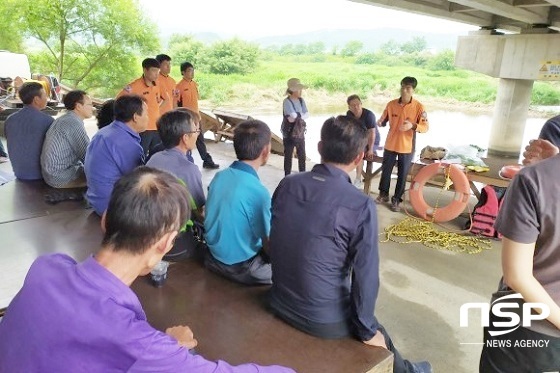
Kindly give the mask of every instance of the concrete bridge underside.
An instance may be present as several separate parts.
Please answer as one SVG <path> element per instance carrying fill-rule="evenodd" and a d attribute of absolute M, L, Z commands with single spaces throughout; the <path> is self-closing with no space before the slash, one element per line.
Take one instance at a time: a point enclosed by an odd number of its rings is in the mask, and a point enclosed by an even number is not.
<path fill-rule="evenodd" d="M 515 157 L 520 155 L 524 130 L 534 80 L 560 80 L 559 74 L 555 74 L 560 64 L 560 0 L 350 0 L 356 2 L 419 14 L 479 26 L 481 30 L 459 37 L 455 62 L 456 66 L 485 74 L 500 79 L 494 113 L 489 149 L 490 153 Z M 500 29 L 511 33 L 505 34 Z M 546 69 L 550 69 L 548 75 Z"/>

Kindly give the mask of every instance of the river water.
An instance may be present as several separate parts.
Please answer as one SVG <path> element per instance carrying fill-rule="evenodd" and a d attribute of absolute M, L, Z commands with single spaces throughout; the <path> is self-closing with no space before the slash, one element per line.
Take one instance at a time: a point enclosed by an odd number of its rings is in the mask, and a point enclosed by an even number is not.
<path fill-rule="evenodd" d="M 488 147 L 492 122 L 492 114 L 470 114 L 458 112 L 436 110 L 427 112 L 430 125 L 429 132 L 422 134 L 417 134 L 417 154 L 425 145 L 438 146 L 452 149 L 473 144 L 485 149 Z M 320 137 L 320 129 L 324 121 L 330 117 L 346 113 L 346 106 L 326 108 L 316 108 L 310 107 L 310 116 L 307 121 L 306 147 L 307 155 L 313 162 L 320 162 L 320 157 L 316 147 Z M 281 136 L 280 127 L 283 117 L 279 114 L 264 110 L 243 111 L 227 109 L 242 114 L 250 115 L 254 118 L 266 122 L 274 133 Z M 523 148 L 529 140 L 537 137 L 546 119 L 542 118 L 527 118 L 523 141 Z M 389 127 L 380 128 L 381 140 L 380 144 L 383 145 Z M 384 108 L 380 106 L 370 108 L 378 118 Z"/>

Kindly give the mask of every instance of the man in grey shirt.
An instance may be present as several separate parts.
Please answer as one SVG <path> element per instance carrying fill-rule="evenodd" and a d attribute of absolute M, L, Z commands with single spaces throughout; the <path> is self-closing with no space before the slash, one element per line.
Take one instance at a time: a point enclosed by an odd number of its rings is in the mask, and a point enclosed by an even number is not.
<path fill-rule="evenodd" d="M 86 187 L 86 182 L 84 171 L 84 161 L 89 139 L 85 130 L 83 121 L 93 116 L 93 107 L 91 98 L 82 90 L 73 90 L 66 94 L 63 101 L 67 112 L 53 122 L 46 134 L 41 155 L 41 168 L 43 177 L 46 183 L 55 188 L 65 188 Z"/>

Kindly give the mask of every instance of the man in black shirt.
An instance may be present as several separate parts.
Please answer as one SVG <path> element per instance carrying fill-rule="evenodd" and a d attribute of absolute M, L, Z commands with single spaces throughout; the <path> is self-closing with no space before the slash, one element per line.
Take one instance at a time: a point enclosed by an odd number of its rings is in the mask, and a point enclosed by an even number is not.
<path fill-rule="evenodd" d="M 349 175 L 363 158 L 367 139 L 365 126 L 355 119 L 347 116 L 327 119 L 322 128 L 319 149 L 322 163 L 314 167 L 310 172 L 297 174 L 286 177 L 281 181 L 272 198 L 272 218 L 270 240 L 270 255 L 273 277 L 269 300 L 273 312 L 296 328 L 321 338 L 340 338 L 352 335 L 367 344 L 387 348 L 394 353 L 394 372 L 432 372 L 429 362 L 413 363 L 403 359 L 394 347 L 390 338 L 374 315 L 379 283 L 379 264 L 377 216 L 375 202 L 351 185 Z"/>

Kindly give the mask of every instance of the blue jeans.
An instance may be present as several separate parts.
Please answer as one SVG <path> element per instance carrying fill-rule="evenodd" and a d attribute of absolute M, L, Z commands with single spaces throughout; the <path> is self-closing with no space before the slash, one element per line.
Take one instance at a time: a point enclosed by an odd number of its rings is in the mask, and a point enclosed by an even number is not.
<path fill-rule="evenodd" d="M 395 188 L 395 192 L 391 200 L 394 204 L 396 202 L 400 203 L 405 190 L 406 178 L 410 169 L 414 153 L 398 153 L 385 149 L 383 154 L 382 171 L 381 177 L 379 185 L 379 190 L 381 195 L 389 195 L 391 176 L 394 165 L 397 163 L 398 170 L 397 177 L 397 183 Z"/>

